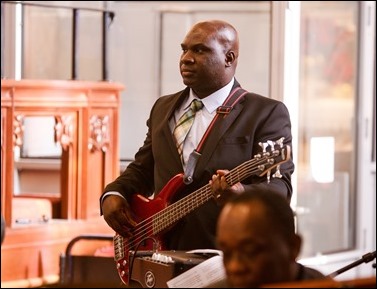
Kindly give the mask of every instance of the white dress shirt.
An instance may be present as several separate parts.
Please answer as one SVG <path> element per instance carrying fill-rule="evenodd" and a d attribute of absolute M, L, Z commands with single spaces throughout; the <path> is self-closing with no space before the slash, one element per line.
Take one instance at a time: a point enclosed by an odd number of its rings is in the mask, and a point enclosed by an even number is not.
<path fill-rule="evenodd" d="M 189 156 L 194 149 L 196 149 L 204 134 L 209 125 L 216 114 L 216 109 L 223 104 L 223 103 L 228 96 L 233 86 L 234 82 L 234 77 L 227 85 L 217 91 L 206 97 L 200 100 L 203 102 L 203 108 L 196 113 L 192 127 L 188 133 L 183 145 L 183 157 L 184 163 L 183 165 L 184 169 L 187 163 Z M 193 99 L 199 99 L 191 89 L 188 97 L 176 111 L 173 118 L 171 119 L 169 124 L 172 132 L 178 119 L 188 110 Z"/>

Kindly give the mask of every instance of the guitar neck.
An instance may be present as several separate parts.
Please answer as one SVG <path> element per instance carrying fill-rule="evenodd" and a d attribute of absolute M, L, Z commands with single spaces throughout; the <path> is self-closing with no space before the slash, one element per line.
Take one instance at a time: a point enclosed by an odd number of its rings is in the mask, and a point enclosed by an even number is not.
<path fill-rule="evenodd" d="M 227 174 L 225 176 L 226 181 L 230 187 L 231 186 L 232 186 L 239 182 L 243 181 L 244 180 L 248 177 L 257 174 L 259 171 L 259 173 L 264 170 L 264 166 L 262 165 L 266 162 L 265 158 L 261 159 L 253 159 L 245 162 L 233 169 Z"/>
<path fill-rule="evenodd" d="M 195 191 L 187 196 L 176 202 L 154 215 L 153 220 L 153 232 L 157 234 L 169 227 L 214 197 L 210 185 L 208 184 L 203 187 Z M 260 171 L 259 164 L 265 162 L 265 160 L 259 160 L 253 159 L 246 162 L 233 169 L 225 176 L 227 183 L 231 186 Z"/>
<path fill-rule="evenodd" d="M 212 198 L 213 196 L 209 184 L 192 193 L 184 198 L 172 204 L 166 208 L 154 215 L 153 220 L 153 233 L 157 234 L 164 230 L 178 221 Z"/>

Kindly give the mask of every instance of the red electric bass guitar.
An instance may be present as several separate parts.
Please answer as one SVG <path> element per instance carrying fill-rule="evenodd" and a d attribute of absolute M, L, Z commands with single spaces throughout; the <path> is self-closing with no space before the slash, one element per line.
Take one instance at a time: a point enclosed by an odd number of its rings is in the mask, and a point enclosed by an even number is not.
<path fill-rule="evenodd" d="M 169 229 L 176 223 L 191 212 L 211 199 L 215 197 L 212 192 L 209 183 L 176 202 L 171 203 L 173 196 L 185 186 L 183 180 L 184 174 L 178 174 L 169 181 L 158 195 L 154 199 L 150 199 L 138 194 L 133 195 L 131 205 L 137 224 L 133 229 L 131 238 L 125 238 L 117 234 L 114 237 L 114 256 L 119 276 L 124 284 L 128 285 L 131 277 L 130 270 L 132 265 L 130 253 L 139 250 L 164 250 L 163 237 L 163 233 Z M 279 166 L 290 159 L 291 151 L 290 147 L 281 144 L 276 147 L 275 142 L 260 143 L 263 148 L 263 152 L 257 155 L 252 159 L 241 164 L 230 171 L 226 176 L 227 183 L 231 186 L 253 175 L 257 175 L 262 176 L 266 174 L 269 180 L 272 169 L 276 169 L 275 173 L 270 177 L 281 177 Z"/>

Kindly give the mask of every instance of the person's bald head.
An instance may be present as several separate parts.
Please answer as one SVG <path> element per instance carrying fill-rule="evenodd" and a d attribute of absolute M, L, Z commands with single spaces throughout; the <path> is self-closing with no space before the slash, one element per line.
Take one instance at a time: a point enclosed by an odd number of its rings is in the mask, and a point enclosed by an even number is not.
<path fill-rule="evenodd" d="M 239 39 L 237 30 L 233 26 L 227 22 L 220 20 L 210 20 L 208 21 L 199 22 L 193 26 L 191 30 L 192 32 L 196 31 L 199 33 L 205 33 L 209 36 L 211 35 L 218 40 L 217 41 L 223 45 L 225 51 L 234 51 L 236 60 L 238 59 L 239 51 Z"/>
<path fill-rule="evenodd" d="M 187 86 L 191 87 L 198 96 L 202 98 L 205 97 L 229 83 L 234 76 L 236 70 L 239 52 L 239 43 L 238 34 L 235 28 L 230 24 L 221 20 L 209 20 L 197 23 L 192 27 L 181 44 L 183 52 L 180 61 L 180 68 L 183 81 Z"/>
<path fill-rule="evenodd" d="M 294 216 L 289 204 L 286 199 L 279 195 L 276 191 L 261 187 L 248 190 L 226 203 L 219 217 L 217 229 L 217 244 L 224 254 L 224 265 L 230 287 L 256 288 L 263 284 L 293 281 L 297 272 L 297 266 L 296 259 L 301 249 L 301 238 L 295 233 Z"/>

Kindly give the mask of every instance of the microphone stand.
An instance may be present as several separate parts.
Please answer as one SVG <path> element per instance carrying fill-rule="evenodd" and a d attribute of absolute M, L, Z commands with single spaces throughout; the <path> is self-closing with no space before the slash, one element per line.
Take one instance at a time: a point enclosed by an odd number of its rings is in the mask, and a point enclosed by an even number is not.
<path fill-rule="evenodd" d="M 357 266 L 362 263 L 367 263 L 375 259 L 376 257 L 376 251 L 375 251 L 363 255 L 359 260 L 355 261 L 344 267 L 339 269 L 328 275 L 328 277 L 334 278 L 336 276 L 348 270 Z M 375 264 L 373 264 L 374 269 L 375 268 Z"/>

